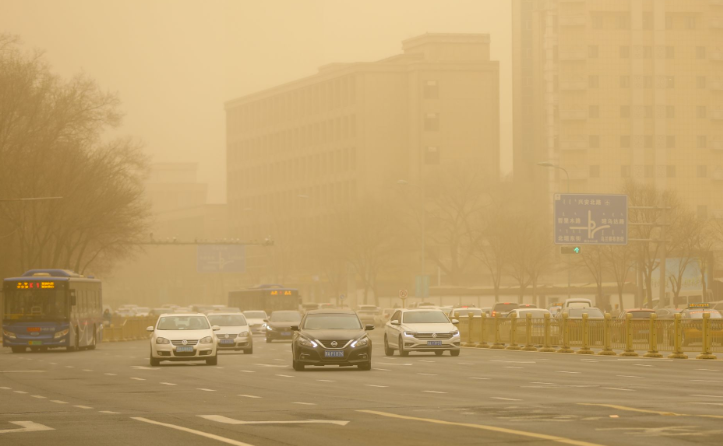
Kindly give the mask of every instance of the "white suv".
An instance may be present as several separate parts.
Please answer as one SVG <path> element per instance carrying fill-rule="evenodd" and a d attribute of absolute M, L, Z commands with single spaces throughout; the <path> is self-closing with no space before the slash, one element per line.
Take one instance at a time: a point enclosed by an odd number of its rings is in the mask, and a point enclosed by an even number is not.
<path fill-rule="evenodd" d="M 153 333 L 150 339 L 150 366 L 159 366 L 161 361 L 194 361 L 205 360 L 208 365 L 217 365 L 217 341 L 214 331 L 220 330 L 220 327 L 211 325 L 206 315 L 196 313 L 192 314 L 161 314 L 155 326 L 148 326 L 146 330 Z"/>
<path fill-rule="evenodd" d="M 441 310 L 425 309 L 399 309 L 394 312 L 385 327 L 384 342 L 384 347 L 386 356 L 392 356 L 395 350 L 399 350 L 400 356 L 407 356 L 411 351 L 432 352 L 439 356 L 445 351 L 450 351 L 451 356 L 458 356 L 460 352 L 460 340 L 459 331 L 456 326 L 457 320 L 450 320 Z"/>

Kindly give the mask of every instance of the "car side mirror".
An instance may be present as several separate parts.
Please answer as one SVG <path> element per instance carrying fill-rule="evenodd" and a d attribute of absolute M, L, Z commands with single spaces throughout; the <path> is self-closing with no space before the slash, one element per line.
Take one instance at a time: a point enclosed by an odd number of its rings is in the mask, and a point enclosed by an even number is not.
<path fill-rule="evenodd" d="M 146 329 L 146 331 L 151 332 L 155 331 L 154 330 L 154 327 L 152 326 L 148 326 Z"/>
<path fill-rule="evenodd" d="M 293 331 L 299 331 L 299 326 L 297 325 L 292 325 L 291 327 L 290 325 L 290 330 Z"/>
<path fill-rule="evenodd" d="M 220 330 L 220 326 L 214 325 L 212 327 L 213 332 L 214 331 L 218 331 Z"/>
<path fill-rule="evenodd" d="M 451 323 L 455 325 L 458 325 L 459 324 L 459 320 L 455 319 L 452 319 Z"/>
<path fill-rule="evenodd" d="M 393 320 L 389 323 L 392 325 L 398 326 L 401 325 L 400 321 L 394 320 Z"/>
<path fill-rule="evenodd" d="M 365 330 L 368 331 L 374 330 L 375 326 L 371 324 L 368 324 L 365 326 Z"/>

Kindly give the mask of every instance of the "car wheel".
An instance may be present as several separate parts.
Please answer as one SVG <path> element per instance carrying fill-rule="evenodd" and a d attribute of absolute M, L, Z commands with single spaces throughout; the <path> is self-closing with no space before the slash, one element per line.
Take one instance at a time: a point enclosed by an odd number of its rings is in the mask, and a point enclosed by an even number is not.
<path fill-rule="evenodd" d="M 409 351 L 408 353 L 405 349 L 404 351 L 404 345 L 402 337 L 400 335 L 398 343 L 399 352 L 400 356 L 405 357 L 409 355 Z"/>
<path fill-rule="evenodd" d="M 152 354 L 151 352 L 150 360 L 150 364 L 152 367 L 156 367 L 160 366 L 160 359 L 157 358 L 153 358 Z"/>
<path fill-rule="evenodd" d="M 214 365 L 214 366 L 218 364 L 218 357 L 217 355 L 212 358 L 206 359 L 206 364 L 209 365 Z"/>
<path fill-rule="evenodd" d="M 436 356 L 441 356 L 443 355 L 443 351 L 441 350 L 437 351 L 434 352 Z"/>
<path fill-rule="evenodd" d="M 384 339 L 384 351 L 386 356 L 393 356 L 395 351 L 393 348 L 389 347 L 388 342 L 387 336 L 385 334 Z"/>
<path fill-rule="evenodd" d="M 305 365 L 301 364 L 295 360 L 293 360 L 292 365 L 293 369 L 296 371 L 304 371 L 305 369 Z"/>
<path fill-rule="evenodd" d="M 455 357 L 459 356 L 461 351 L 459 350 L 450 350 L 450 352 L 451 356 Z"/>
<path fill-rule="evenodd" d="M 267 337 L 266 339 L 266 343 L 270 343 L 273 341 Z"/>
<path fill-rule="evenodd" d="M 372 366 L 371 362 L 367 362 L 369 363 L 359 364 L 358 367 L 359 369 L 364 371 L 368 371 L 371 370 Z"/>
<path fill-rule="evenodd" d="M 253 352 L 253 347 L 245 349 L 244 350 L 244 354 L 252 354 Z"/>

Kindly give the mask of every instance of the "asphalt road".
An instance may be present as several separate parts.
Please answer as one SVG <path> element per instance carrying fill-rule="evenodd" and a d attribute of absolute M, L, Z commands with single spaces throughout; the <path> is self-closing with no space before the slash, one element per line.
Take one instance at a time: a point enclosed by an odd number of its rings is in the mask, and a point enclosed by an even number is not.
<path fill-rule="evenodd" d="M 640 445 L 723 444 L 723 362 L 589 356 L 549 353 L 465 349 L 459 357 L 419 354 L 408 357 L 385 357 L 377 330 L 372 371 L 360 371 L 355 368 L 313 368 L 297 373 L 291 367 L 289 343 L 256 343 L 254 354 L 222 353 L 218 366 L 167 362 L 159 368 L 148 367 L 148 341 L 104 344 L 94 351 L 11 354 L 6 348 L 0 352 L 0 445 L 216 445 L 452 445 L 511 444 Z"/>

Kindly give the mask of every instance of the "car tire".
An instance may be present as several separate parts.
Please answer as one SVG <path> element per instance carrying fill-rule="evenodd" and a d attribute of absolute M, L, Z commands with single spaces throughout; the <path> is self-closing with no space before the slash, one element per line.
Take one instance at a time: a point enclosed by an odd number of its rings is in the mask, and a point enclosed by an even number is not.
<path fill-rule="evenodd" d="M 26 347 L 11 347 L 12 352 L 15 353 L 23 353 L 26 351 Z"/>
<path fill-rule="evenodd" d="M 294 370 L 300 372 L 305 370 L 305 365 L 300 363 L 295 360 L 292 361 L 292 366 Z"/>
<path fill-rule="evenodd" d="M 150 366 L 155 367 L 161 366 L 160 365 L 160 359 L 156 358 L 153 357 L 151 352 L 150 361 Z"/>
<path fill-rule="evenodd" d="M 388 342 L 387 336 L 385 334 L 384 339 L 384 351 L 386 356 L 393 356 L 395 351 L 393 348 L 389 347 Z"/>
<path fill-rule="evenodd" d="M 371 361 L 370 362 L 358 365 L 359 370 L 367 371 L 371 370 L 372 366 Z"/>
<path fill-rule="evenodd" d="M 218 355 L 215 356 L 211 358 L 205 360 L 207 365 L 212 365 L 214 366 L 218 364 Z"/>
<path fill-rule="evenodd" d="M 405 350 L 404 349 L 404 345 L 402 337 L 400 335 L 398 342 L 398 347 L 400 356 L 405 357 L 409 355 L 409 352 Z"/>
<path fill-rule="evenodd" d="M 434 352 L 436 356 L 441 356 L 443 355 L 443 351 L 441 350 L 437 351 Z"/>
<path fill-rule="evenodd" d="M 267 337 L 266 339 L 266 343 L 270 343 L 273 341 Z"/>
<path fill-rule="evenodd" d="M 253 347 L 249 348 L 243 350 L 244 354 L 252 354 L 253 352 Z"/>
<path fill-rule="evenodd" d="M 461 351 L 458 349 L 456 350 L 450 350 L 450 352 L 451 356 L 455 357 L 459 356 Z"/>

